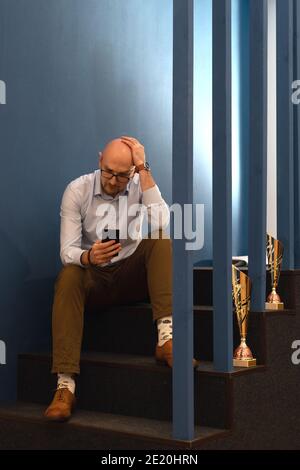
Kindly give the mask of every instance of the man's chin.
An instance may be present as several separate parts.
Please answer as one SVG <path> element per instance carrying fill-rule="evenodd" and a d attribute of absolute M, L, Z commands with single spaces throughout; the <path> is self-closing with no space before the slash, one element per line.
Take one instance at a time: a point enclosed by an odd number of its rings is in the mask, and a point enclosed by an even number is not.
<path fill-rule="evenodd" d="M 112 195 L 114 195 L 118 194 L 119 190 L 113 189 L 106 189 L 104 190 L 108 193 L 106 194 Z"/>

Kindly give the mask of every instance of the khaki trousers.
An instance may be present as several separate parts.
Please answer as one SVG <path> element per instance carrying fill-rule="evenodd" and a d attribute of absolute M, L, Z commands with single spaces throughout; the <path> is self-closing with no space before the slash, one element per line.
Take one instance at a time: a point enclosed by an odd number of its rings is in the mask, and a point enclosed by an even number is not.
<path fill-rule="evenodd" d="M 115 264 L 103 267 L 91 267 L 83 268 L 77 265 L 70 264 L 63 267 L 55 281 L 52 317 L 53 357 L 52 373 L 66 373 L 71 374 L 80 372 L 79 364 L 84 323 L 84 311 L 87 304 L 100 309 L 106 306 L 119 305 L 149 299 L 152 305 L 153 321 L 161 317 L 172 314 L 172 242 L 164 231 L 158 230 L 156 239 L 152 238 L 142 239 L 134 253 L 128 257 L 119 261 Z"/>

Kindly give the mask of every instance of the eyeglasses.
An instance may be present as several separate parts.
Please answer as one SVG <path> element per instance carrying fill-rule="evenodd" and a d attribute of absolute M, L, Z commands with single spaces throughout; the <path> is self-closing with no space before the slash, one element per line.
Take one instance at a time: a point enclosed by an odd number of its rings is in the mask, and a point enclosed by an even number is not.
<path fill-rule="evenodd" d="M 128 182 L 131 178 L 131 176 L 126 176 L 123 174 L 116 173 L 109 170 L 105 170 L 101 169 L 101 175 L 106 179 L 111 179 L 114 175 L 119 183 L 124 183 Z"/>

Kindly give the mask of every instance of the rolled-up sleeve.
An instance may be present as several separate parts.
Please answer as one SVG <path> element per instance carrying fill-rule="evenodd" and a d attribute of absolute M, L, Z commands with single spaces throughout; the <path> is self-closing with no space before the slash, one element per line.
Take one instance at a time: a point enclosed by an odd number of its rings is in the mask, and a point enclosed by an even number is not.
<path fill-rule="evenodd" d="M 170 211 L 168 206 L 162 197 L 159 189 L 157 185 L 156 185 L 142 192 L 142 204 L 147 208 L 148 218 L 148 222 L 151 227 L 151 231 L 159 229 L 159 228 L 164 229 L 169 225 L 170 219 Z"/>
<path fill-rule="evenodd" d="M 81 249 L 82 231 L 82 223 L 80 207 L 77 201 L 78 196 L 74 191 L 70 183 L 65 190 L 62 198 L 60 214 L 61 219 L 60 240 L 60 255 L 63 265 L 71 264 L 75 264 L 83 267 L 80 261 L 81 254 L 86 250 Z"/>

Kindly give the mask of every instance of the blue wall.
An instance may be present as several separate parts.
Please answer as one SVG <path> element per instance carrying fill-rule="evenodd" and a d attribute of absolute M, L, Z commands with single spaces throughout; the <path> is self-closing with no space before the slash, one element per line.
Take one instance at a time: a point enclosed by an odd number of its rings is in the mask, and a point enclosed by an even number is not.
<path fill-rule="evenodd" d="M 233 218 L 233 255 L 248 255 L 248 176 L 249 154 L 249 109 L 250 105 L 249 100 L 249 62 L 250 58 L 249 41 L 249 0 L 233 0 L 232 4 L 233 24 L 232 38 L 233 54 L 232 72 L 233 76 L 233 80 L 232 84 L 233 90 L 232 100 L 233 112 L 233 144 L 232 166 L 232 170 Z"/>
<path fill-rule="evenodd" d="M 194 34 L 194 202 L 200 204 L 204 204 L 204 246 L 202 250 L 194 253 L 194 258 L 195 262 L 212 258 L 212 0 L 195 0 L 194 25 L 195 25 Z"/>
<path fill-rule="evenodd" d="M 121 134 L 134 135 L 143 142 L 157 182 L 167 202 L 172 205 L 171 159 L 172 125 L 172 0 L 0 0 L 0 79 L 7 84 L 7 103 L 0 106 L 0 141 L 1 175 L 0 198 L 2 262 L 1 276 L 0 339 L 7 345 L 7 365 L 0 365 L 0 399 L 15 398 L 16 362 L 18 352 L 49 349 L 53 284 L 60 266 L 59 251 L 59 207 L 62 194 L 67 183 L 79 175 L 93 171 L 97 166 L 97 153 L 107 141 Z M 203 250 L 195 253 L 195 262 L 212 257 L 211 231 L 211 53 L 211 0 L 195 0 L 195 173 L 194 186 L 195 202 L 205 203 L 205 242 Z M 247 21 L 247 14 L 240 6 L 245 0 L 233 0 L 233 56 L 235 82 L 238 83 L 242 64 L 239 43 L 244 26 L 239 30 L 239 21 Z M 238 201 L 234 207 L 234 224 L 237 230 L 234 240 L 234 254 L 243 254 L 246 241 L 245 209 Z M 234 88 L 235 112 L 247 117 L 247 99 L 241 101 L 244 86 Z M 245 125 L 236 159 L 243 155 L 239 176 L 242 187 L 245 170 L 247 135 Z M 245 188 L 237 200 L 247 205 Z"/>
<path fill-rule="evenodd" d="M 97 153 L 107 141 L 121 134 L 134 135 L 143 142 L 157 182 L 168 203 L 171 204 L 171 173 L 172 51 L 172 1 L 108 0 L 0 0 L 0 79 L 7 83 L 7 105 L 0 105 L 0 139 L 1 175 L 0 200 L 1 228 L 0 235 L 1 251 L 0 340 L 5 341 L 7 349 L 7 365 L 0 365 L 0 399 L 14 398 L 17 352 L 48 349 L 50 342 L 51 309 L 54 279 L 60 267 L 59 250 L 59 206 L 62 193 L 67 183 L 79 175 L 93 171 L 98 166 Z"/>
<path fill-rule="evenodd" d="M 199 253 L 195 252 L 194 258 L 196 264 L 209 264 L 212 257 L 212 0 L 195 0 L 195 36 L 194 55 L 195 59 L 194 82 L 194 201 L 205 205 L 205 226 L 204 247 Z M 232 136 L 232 173 L 233 181 L 232 185 L 233 205 L 232 212 L 233 234 L 233 255 L 247 255 L 247 230 L 248 194 L 247 173 L 248 169 L 249 107 L 248 77 L 249 61 L 249 33 L 248 16 L 249 0 L 232 0 Z"/>

